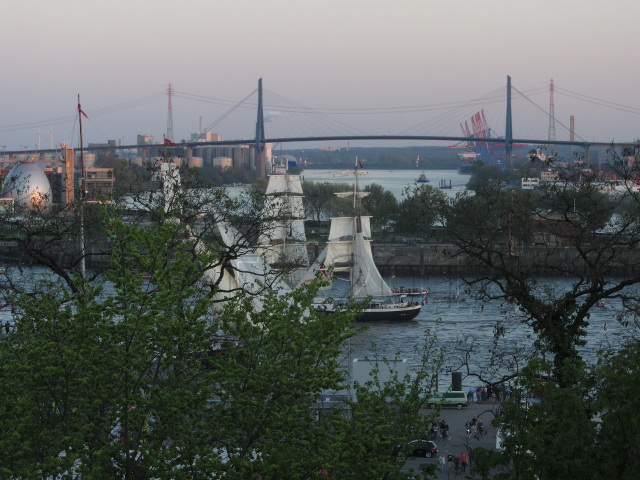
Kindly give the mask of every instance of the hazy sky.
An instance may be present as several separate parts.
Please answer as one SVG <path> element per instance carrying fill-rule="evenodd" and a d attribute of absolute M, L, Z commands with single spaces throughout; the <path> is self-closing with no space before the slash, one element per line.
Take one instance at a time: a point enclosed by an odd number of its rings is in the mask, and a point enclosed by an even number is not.
<path fill-rule="evenodd" d="M 496 134 L 504 135 L 504 102 L 497 104 L 494 96 L 465 108 L 459 104 L 492 94 L 505 95 L 507 74 L 518 91 L 531 92 L 531 99 L 545 110 L 537 112 L 531 103 L 514 109 L 514 136 L 546 136 L 548 131 L 549 81 L 553 77 L 556 87 L 590 97 L 589 103 L 555 92 L 555 117 L 566 126 L 570 115 L 576 115 L 576 130 L 581 137 L 593 141 L 628 141 L 640 137 L 640 66 L 638 62 L 640 3 L 636 0 L 481 0 L 322 0 L 216 0 L 110 0 L 104 3 L 88 0 L 23 0 L 5 3 L 0 21 L 3 43 L 0 53 L 2 88 L 0 95 L 0 144 L 10 150 L 36 147 L 39 129 L 41 148 L 49 148 L 51 130 L 54 145 L 64 141 L 77 146 L 76 103 L 78 93 L 90 121 L 83 122 L 85 144 L 112 139 L 133 145 L 137 134 L 147 134 L 161 140 L 167 125 L 167 86 L 170 82 L 178 93 L 173 100 L 174 139 L 186 139 L 202 125 L 207 128 L 229 109 L 228 101 L 239 101 L 257 88 L 258 78 L 263 78 L 264 88 L 296 104 L 318 110 L 346 125 L 344 133 L 387 133 L 461 135 L 459 124 L 483 107 Z M 337 128 L 292 121 L 283 112 L 267 125 L 267 136 L 325 134 Z M 246 109 L 246 127 L 215 125 L 224 138 L 253 135 L 256 110 Z M 423 111 L 398 114 L 381 108 L 423 106 Z M 454 112 L 429 107 L 444 104 L 460 107 Z M 561 126 L 556 126 L 557 139 L 569 139 Z M 619 105 L 613 109 L 598 105 L 602 100 Z M 280 111 L 274 103 L 265 110 Z"/>

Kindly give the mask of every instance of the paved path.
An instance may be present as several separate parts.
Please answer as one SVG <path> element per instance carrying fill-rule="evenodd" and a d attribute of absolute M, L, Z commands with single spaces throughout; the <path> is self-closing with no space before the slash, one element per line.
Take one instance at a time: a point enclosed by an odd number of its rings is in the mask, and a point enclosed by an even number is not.
<path fill-rule="evenodd" d="M 474 403 L 460 410 L 453 408 L 443 408 L 437 419 L 443 419 L 448 423 L 451 437 L 448 441 L 439 439 L 435 441 L 438 448 L 438 456 L 443 453 L 445 457 L 450 453 L 459 455 L 463 452 L 468 451 L 468 447 L 472 448 L 481 447 L 488 449 L 495 449 L 495 428 L 491 426 L 491 422 L 495 417 L 496 411 L 500 406 L 500 402 L 489 401 Z M 483 422 L 483 428 L 488 432 L 477 440 L 473 435 L 469 438 L 466 433 L 465 423 L 474 416 Z M 427 463 L 438 464 L 437 456 L 429 459 L 419 458 L 408 458 L 404 470 L 405 471 L 413 470 L 418 473 L 420 464 Z M 464 478 L 465 474 L 460 473 L 456 475 L 456 471 L 450 471 L 446 462 L 443 471 L 435 478 L 451 480 Z M 431 409 L 425 409 L 424 414 L 432 413 Z M 469 474 L 470 469 L 468 465 L 466 474 Z"/>

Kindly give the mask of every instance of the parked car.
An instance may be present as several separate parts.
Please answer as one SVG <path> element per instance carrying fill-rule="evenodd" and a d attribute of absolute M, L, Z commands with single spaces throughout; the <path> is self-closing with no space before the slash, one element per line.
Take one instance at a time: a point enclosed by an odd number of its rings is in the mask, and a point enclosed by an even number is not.
<path fill-rule="evenodd" d="M 414 440 L 408 444 L 412 454 L 412 456 L 420 456 L 428 458 L 432 457 L 438 453 L 438 448 L 436 444 L 432 441 L 428 440 Z"/>
<path fill-rule="evenodd" d="M 405 456 L 420 457 L 430 458 L 438 453 L 438 447 L 433 441 L 427 440 L 414 440 L 407 443 L 404 447 L 398 446 L 394 449 L 396 456 L 401 453 Z"/>
<path fill-rule="evenodd" d="M 438 392 L 434 394 L 434 396 L 428 399 L 427 403 L 432 409 L 439 405 L 446 406 L 455 406 L 459 410 L 464 407 L 468 406 L 467 394 L 463 391 L 450 391 L 448 392 Z"/>

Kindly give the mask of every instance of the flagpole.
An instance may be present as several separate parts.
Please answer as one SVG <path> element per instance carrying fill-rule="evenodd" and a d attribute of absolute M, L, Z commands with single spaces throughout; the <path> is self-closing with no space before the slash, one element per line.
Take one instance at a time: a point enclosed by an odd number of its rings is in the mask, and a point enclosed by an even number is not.
<path fill-rule="evenodd" d="M 78 108 L 80 139 L 80 156 L 81 178 L 80 207 L 80 274 L 83 279 L 85 278 L 85 250 L 84 227 L 84 213 L 85 191 L 85 173 L 83 153 L 82 116 L 83 112 L 81 108 L 79 93 L 78 96 Z"/>

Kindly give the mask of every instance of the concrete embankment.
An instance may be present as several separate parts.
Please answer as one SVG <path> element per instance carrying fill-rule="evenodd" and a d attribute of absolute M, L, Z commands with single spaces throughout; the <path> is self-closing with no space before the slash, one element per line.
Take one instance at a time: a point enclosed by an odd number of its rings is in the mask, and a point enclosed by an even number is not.
<path fill-rule="evenodd" d="M 414 245 L 373 243 L 372 248 L 375 262 L 383 276 L 399 276 L 426 277 L 434 275 L 446 275 L 450 276 L 483 274 L 487 272 L 487 267 L 459 253 L 458 248 L 451 244 L 420 244 Z M 542 275 L 563 275 L 571 273 L 580 273 L 585 271 L 585 263 L 575 248 L 561 246 L 553 247 L 542 245 L 519 246 L 514 255 L 509 255 L 506 249 L 501 254 L 503 260 L 510 263 L 516 268 L 521 268 L 532 273 Z M 618 258 L 618 265 L 609 265 L 610 274 L 625 275 L 640 272 L 640 251 L 632 258 Z M 310 247 L 310 255 L 313 259 L 321 252 L 322 244 Z"/>

